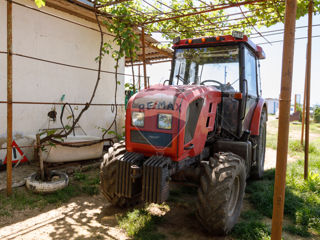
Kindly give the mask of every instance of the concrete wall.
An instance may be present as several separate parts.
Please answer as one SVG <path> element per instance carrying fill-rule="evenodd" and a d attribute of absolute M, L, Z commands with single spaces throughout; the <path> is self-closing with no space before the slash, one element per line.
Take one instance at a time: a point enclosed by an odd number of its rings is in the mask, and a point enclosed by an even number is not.
<path fill-rule="evenodd" d="M 99 32 L 42 13 L 13 3 L 13 52 L 19 54 L 67 64 L 97 69 L 98 65 L 94 60 L 98 55 L 100 39 Z M 13 101 L 31 101 L 56 102 L 60 100 L 61 96 L 65 95 L 64 102 L 72 102 L 85 103 L 90 99 L 97 76 L 97 71 L 79 69 L 45 62 L 14 55 L 13 60 Z M 13 127 L 15 135 L 33 135 L 41 129 L 61 126 L 58 120 L 54 123 L 48 121 L 47 113 L 55 107 L 51 105 L 24 105 L 14 104 L 13 109 Z M 88 135 L 101 136 L 101 131 L 96 127 L 106 127 L 111 123 L 114 117 L 110 107 L 100 107 L 92 106 L 83 116 L 80 121 L 80 125 Z M 114 103 L 114 89 L 115 85 L 114 74 L 102 73 L 100 83 L 93 103 Z M 48 7 L 44 7 L 39 10 L 92 28 L 98 29 L 97 25 L 72 15 Z M 6 1 L 0 0 L 0 51 L 6 51 Z M 6 100 L 6 83 L 7 75 L 6 54 L 0 53 L 0 100 Z M 6 134 L 6 104 L 0 104 L 0 134 L 3 138 Z M 118 89 L 117 102 L 124 104 L 124 77 L 120 75 Z M 109 56 L 104 56 L 102 70 L 114 72 L 114 60 Z M 15 0 L 19 3 L 38 9 L 31 0 Z M 124 73 L 124 61 L 121 61 L 119 72 Z M 123 109 L 120 113 L 119 120 L 125 119 Z M 55 106 L 59 119 L 61 107 Z M 105 35 L 105 41 L 112 41 L 112 37 Z M 79 110 L 75 110 L 76 116 L 83 106 L 79 106 Z M 77 133 L 83 134 L 78 128 Z M 70 115 L 66 111 L 66 116 Z"/>

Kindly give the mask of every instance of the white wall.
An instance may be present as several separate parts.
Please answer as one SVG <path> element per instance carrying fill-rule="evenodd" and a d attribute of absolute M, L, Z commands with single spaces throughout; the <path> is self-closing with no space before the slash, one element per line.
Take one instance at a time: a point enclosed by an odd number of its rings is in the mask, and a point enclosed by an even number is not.
<path fill-rule="evenodd" d="M 99 32 L 20 6 L 13 3 L 13 52 L 15 53 L 67 64 L 97 69 L 98 65 L 94 60 L 98 55 L 100 39 Z M 97 76 L 97 71 L 85 70 L 58 65 L 30 59 L 18 56 L 13 56 L 13 101 L 30 101 L 57 102 L 65 93 L 65 102 L 72 102 L 85 103 L 90 99 Z M 22 133 L 23 135 L 34 134 L 40 129 L 49 127 L 47 113 L 54 107 L 50 105 L 26 105 L 14 104 L 13 109 L 13 125 L 14 133 Z M 83 116 L 80 122 L 81 127 L 90 135 L 101 136 L 101 131 L 95 127 L 106 127 L 112 122 L 114 115 L 109 107 L 100 107 L 92 106 Z M 102 73 L 100 83 L 93 103 L 114 103 L 114 89 L 115 85 L 114 74 Z M 0 51 L 6 51 L 6 1 L 0 0 Z M 97 29 L 97 25 L 69 14 L 48 7 L 44 7 L 39 10 Z M 6 74 L 7 70 L 6 55 L 0 53 L 0 100 L 6 100 Z M 0 104 L 0 135 L 6 136 L 6 104 Z M 118 79 L 122 83 L 118 87 L 117 103 L 124 104 L 124 77 L 120 75 Z M 105 56 L 102 67 L 103 70 L 114 72 L 114 62 L 111 57 Z M 37 8 L 31 0 L 15 0 L 22 4 Z M 59 121 L 54 124 L 50 122 L 50 127 L 61 127 Z M 124 62 L 121 61 L 119 72 L 124 72 Z M 61 107 L 55 106 L 59 118 Z M 111 37 L 105 35 L 105 41 L 112 41 Z M 78 114 L 83 106 L 79 106 L 79 110 L 74 113 Z M 119 117 L 123 119 L 124 115 L 122 111 Z"/>
<path fill-rule="evenodd" d="M 277 99 L 266 99 L 268 111 L 269 114 L 276 114 L 279 108 L 279 100 Z"/>

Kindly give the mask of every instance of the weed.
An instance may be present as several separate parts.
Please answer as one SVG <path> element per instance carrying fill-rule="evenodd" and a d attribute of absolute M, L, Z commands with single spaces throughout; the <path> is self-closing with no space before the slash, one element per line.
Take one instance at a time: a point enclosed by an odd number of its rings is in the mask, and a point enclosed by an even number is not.
<path fill-rule="evenodd" d="M 165 239 L 165 236 L 159 233 L 155 232 L 156 227 L 158 223 L 162 220 L 162 216 L 158 216 L 150 214 L 146 209 L 132 209 L 134 210 L 128 212 L 124 215 L 120 217 L 117 217 L 118 223 L 121 228 L 125 229 L 128 235 L 129 236 L 135 238 L 133 239 L 150 240 L 156 240 Z"/>
<path fill-rule="evenodd" d="M 303 152 L 304 150 L 303 144 L 302 146 L 301 143 L 299 140 L 290 140 L 289 143 L 289 152 Z"/>
<path fill-rule="evenodd" d="M 300 144 L 302 143 L 298 140 L 289 140 L 289 153 L 293 154 L 299 152 L 304 152 L 304 150 L 305 146 Z M 309 146 L 309 151 L 310 155 L 312 153 L 317 154 L 319 151 L 315 144 L 314 143 L 310 143 Z"/>
<path fill-rule="evenodd" d="M 241 218 L 247 221 L 249 221 L 262 220 L 263 216 L 258 212 L 255 210 L 249 210 L 241 213 Z"/>
<path fill-rule="evenodd" d="M 87 175 L 81 172 L 75 172 L 74 175 L 74 179 L 77 181 L 85 181 L 87 179 Z"/>
<path fill-rule="evenodd" d="M 258 221 L 251 221 L 247 222 L 241 222 L 235 225 L 234 229 L 232 230 L 231 235 L 237 239 L 242 240 L 267 240 L 271 239 L 270 236 L 270 229 L 264 224 Z"/>
<path fill-rule="evenodd" d="M 7 210 L 5 209 L 0 209 L 0 216 L 7 216 L 8 217 L 13 215 Z"/>
<path fill-rule="evenodd" d="M 283 230 L 292 234 L 297 235 L 303 237 L 309 237 L 312 235 L 308 232 L 308 228 L 304 226 L 288 225 L 289 226 L 284 226 Z"/>
<path fill-rule="evenodd" d="M 286 231 L 292 234 L 305 237 L 310 236 L 310 232 L 315 232 L 320 235 L 320 166 L 319 155 L 320 149 L 318 148 L 320 141 L 319 139 L 310 144 L 309 151 L 309 167 L 312 169 L 307 180 L 303 180 L 303 171 L 304 165 L 303 156 L 304 146 L 302 146 L 298 140 L 290 139 L 289 142 L 289 154 L 293 154 L 300 158 L 297 162 L 289 164 L 287 173 L 285 202 L 284 213 L 292 222 L 292 224 L 285 227 Z M 249 200 L 260 214 L 264 215 L 270 218 L 272 217 L 273 203 L 273 194 L 275 170 L 267 170 L 262 181 L 249 182 L 246 190 L 249 194 Z M 242 218 L 247 224 L 252 223 L 253 219 L 256 217 L 254 213 L 245 213 L 242 214 Z M 269 147 L 274 146 L 276 135 L 270 132 L 267 139 Z M 298 127 L 293 125 L 289 127 L 296 128 Z M 244 223 L 240 227 L 245 227 Z M 319 129 L 317 129 L 317 133 L 319 133 Z"/>

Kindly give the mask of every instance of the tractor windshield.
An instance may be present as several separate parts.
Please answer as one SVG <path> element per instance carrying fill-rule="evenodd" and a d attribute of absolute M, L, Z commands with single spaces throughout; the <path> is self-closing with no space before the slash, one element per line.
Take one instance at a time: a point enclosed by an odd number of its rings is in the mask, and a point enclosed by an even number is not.
<path fill-rule="evenodd" d="M 239 91 L 239 46 L 216 46 L 214 47 L 199 48 L 177 49 L 175 52 L 175 61 L 174 70 L 171 81 L 172 85 L 211 85 L 215 86 L 224 91 Z"/>

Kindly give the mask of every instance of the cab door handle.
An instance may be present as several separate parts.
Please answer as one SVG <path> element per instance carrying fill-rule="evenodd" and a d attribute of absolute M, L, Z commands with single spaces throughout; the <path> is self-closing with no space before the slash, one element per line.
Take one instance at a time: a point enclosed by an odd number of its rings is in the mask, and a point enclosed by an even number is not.
<path fill-rule="evenodd" d="M 194 148 L 194 146 L 195 145 L 191 144 L 188 146 L 184 147 L 184 150 L 190 150 Z"/>

